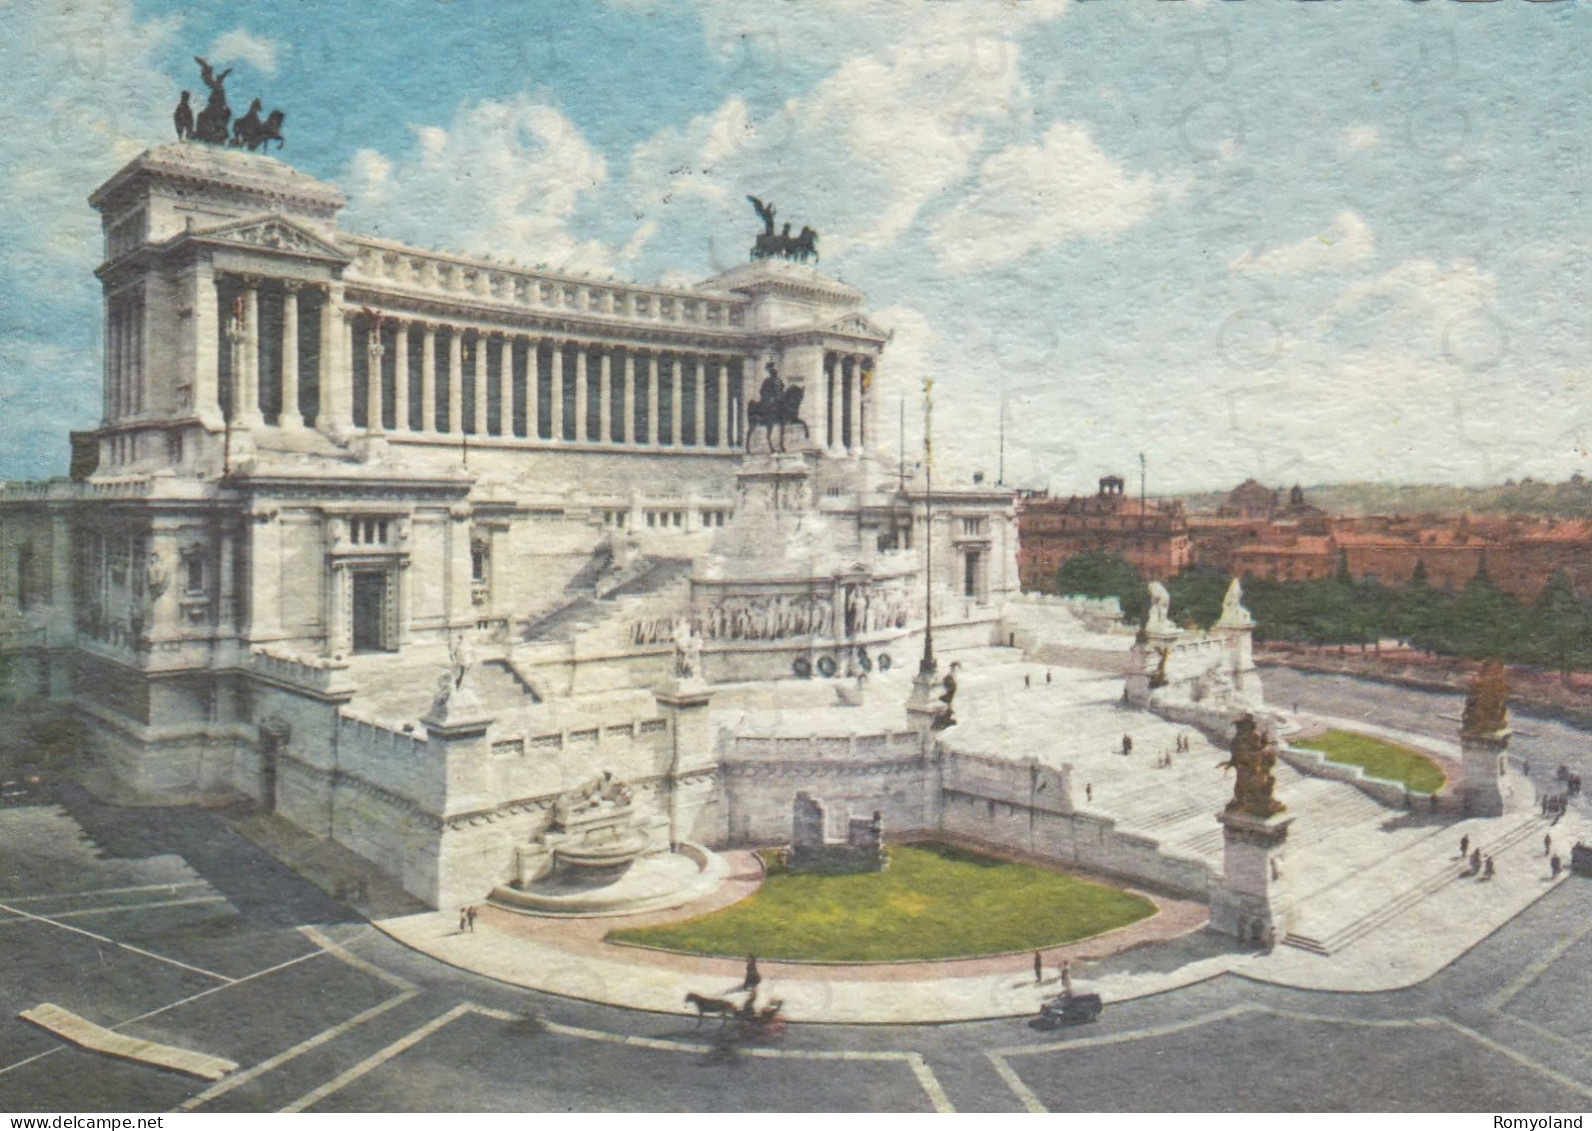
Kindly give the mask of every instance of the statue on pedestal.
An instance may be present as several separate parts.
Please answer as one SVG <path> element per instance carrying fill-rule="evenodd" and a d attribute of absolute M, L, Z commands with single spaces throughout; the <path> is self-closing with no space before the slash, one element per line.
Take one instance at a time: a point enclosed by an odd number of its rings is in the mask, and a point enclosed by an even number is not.
<path fill-rule="evenodd" d="M 1254 623 L 1252 615 L 1242 603 L 1242 587 L 1238 578 L 1234 577 L 1231 581 L 1223 601 L 1222 611 L 1216 626 L 1237 628 L 1252 627 Z"/>
<path fill-rule="evenodd" d="M 1266 819 L 1283 812 L 1286 807 L 1274 797 L 1275 779 L 1274 774 L 1277 752 L 1269 736 L 1261 731 L 1253 715 L 1244 713 L 1236 722 L 1228 760 L 1218 765 L 1221 769 L 1233 768 L 1236 772 L 1234 797 L 1226 806 L 1226 813 Z"/>
<path fill-rule="evenodd" d="M 758 428 L 763 428 L 770 453 L 785 452 L 784 433 L 786 426 L 800 427 L 804 440 L 811 434 L 799 414 L 804 394 L 803 386 L 785 384 L 779 376 L 776 366 L 771 360 L 766 366 L 767 374 L 760 387 L 759 396 L 746 405 L 746 451 L 750 452 L 752 437 Z M 778 440 L 774 438 L 778 429 Z"/>
<path fill-rule="evenodd" d="M 1507 673 L 1501 664 L 1495 661 L 1489 661 L 1482 666 L 1470 684 L 1462 717 L 1461 735 L 1493 735 L 1508 729 L 1508 713 L 1507 706 L 1509 686 Z"/>
<path fill-rule="evenodd" d="M 1144 628 L 1148 635 L 1167 635 L 1178 632 L 1170 617 L 1170 595 L 1165 586 L 1159 581 L 1150 581 L 1147 587 L 1150 605 Z"/>
<path fill-rule="evenodd" d="M 688 618 L 680 616 L 674 625 L 673 640 L 675 650 L 675 676 L 683 681 L 701 680 L 702 676 L 702 638 L 693 628 Z"/>

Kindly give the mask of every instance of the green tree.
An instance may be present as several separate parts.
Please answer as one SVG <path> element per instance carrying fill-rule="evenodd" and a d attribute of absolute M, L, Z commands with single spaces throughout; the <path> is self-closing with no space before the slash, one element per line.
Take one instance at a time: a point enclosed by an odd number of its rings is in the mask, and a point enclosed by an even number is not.
<path fill-rule="evenodd" d="M 1173 612 L 1180 621 L 1185 614 L 1201 627 L 1208 627 L 1220 617 L 1223 600 L 1231 580 L 1226 574 L 1207 566 L 1194 566 L 1166 582 Z"/>
<path fill-rule="evenodd" d="M 1130 624 L 1142 623 L 1148 611 L 1148 600 L 1144 580 L 1137 570 L 1121 555 L 1102 551 L 1086 551 L 1069 558 L 1058 567 L 1056 578 L 1056 592 L 1062 595 L 1075 595 L 1099 598 L 1116 597 L 1120 600 L 1126 622 Z"/>
<path fill-rule="evenodd" d="M 1572 669 L 1590 660 L 1587 632 L 1590 626 L 1587 607 L 1576 598 L 1567 572 L 1560 567 L 1533 603 L 1525 619 L 1525 631 L 1521 642 L 1523 659 L 1556 669 L 1567 686 Z"/>
<path fill-rule="evenodd" d="M 1469 658 L 1507 660 L 1519 652 L 1521 608 L 1513 598 L 1497 588 L 1491 579 L 1484 558 L 1478 565 L 1477 572 L 1448 610 L 1445 631 L 1452 652 Z"/>

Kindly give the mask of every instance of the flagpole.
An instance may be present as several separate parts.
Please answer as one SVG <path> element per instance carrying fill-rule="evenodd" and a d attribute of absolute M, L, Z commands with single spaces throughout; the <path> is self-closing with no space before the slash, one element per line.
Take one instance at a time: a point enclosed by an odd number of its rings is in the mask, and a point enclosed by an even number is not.
<path fill-rule="evenodd" d="M 924 553 L 925 611 L 926 617 L 924 650 L 919 669 L 919 677 L 925 679 L 932 678 L 936 670 L 932 640 L 932 413 L 932 378 L 925 378 L 923 383 L 925 423 L 924 436 L 925 503 Z"/>

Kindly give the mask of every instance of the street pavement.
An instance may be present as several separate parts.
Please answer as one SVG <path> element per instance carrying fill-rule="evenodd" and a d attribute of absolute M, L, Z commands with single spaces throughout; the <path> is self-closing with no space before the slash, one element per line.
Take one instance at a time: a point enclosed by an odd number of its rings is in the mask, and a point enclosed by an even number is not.
<path fill-rule="evenodd" d="M 927 1026 L 793 1025 L 765 1044 L 738 1043 L 716 1024 L 535 994 L 448 966 L 401 946 L 237 835 L 215 814 L 199 809 L 123 809 L 101 805 L 69 786 L 57 786 L 49 803 L 0 807 L 0 1087 L 0 1111 L 701 1110 L 1370 1110 L 1581 1111 L 1592 1101 L 1592 1004 L 1584 990 L 1592 957 L 1592 883 L 1565 882 L 1435 977 L 1406 990 L 1373 994 L 1300 991 L 1230 976 L 1108 1007 L 1096 1024 L 1039 1033 L 1020 1020 Z M 1460 708 L 1457 698 L 1273 669 L 1266 681 L 1272 702 L 1449 738 Z M 46 1000 L 125 1033 L 238 1061 L 242 1069 L 215 1084 L 74 1049 L 15 1016 Z M 1549 719 L 1518 718 L 1514 750 L 1546 782 L 1561 761 L 1576 769 L 1587 762 L 1588 734 Z"/>

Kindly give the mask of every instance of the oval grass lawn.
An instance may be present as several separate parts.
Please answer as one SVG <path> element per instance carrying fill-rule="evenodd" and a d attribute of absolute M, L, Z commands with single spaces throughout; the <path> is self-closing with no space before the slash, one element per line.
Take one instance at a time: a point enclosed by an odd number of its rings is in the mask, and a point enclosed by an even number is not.
<path fill-rule="evenodd" d="M 1332 730 L 1320 736 L 1293 740 L 1292 745 L 1321 752 L 1329 761 L 1361 767 L 1367 776 L 1401 783 L 1415 793 L 1436 793 L 1448 782 L 1444 771 L 1428 757 L 1416 751 L 1367 735 L 1341 730 Z"/>
<path fill-rule="evenodd" d="M 856 875 L 790 874 L 765 857 L 769 873 L 760 889 L 747 899 L 709 915 L 672 924 L 610 932 L 607 939 L 695 954 L 825 962 L 874 962 L 945 959 L 1024 951 L 1066 943 L 1123 927 L 1154 915 L 1156 905 L 1142 896 L 1082 878 L 938 844 L 891 845 L 889 866 L 884 872 Z"/>

